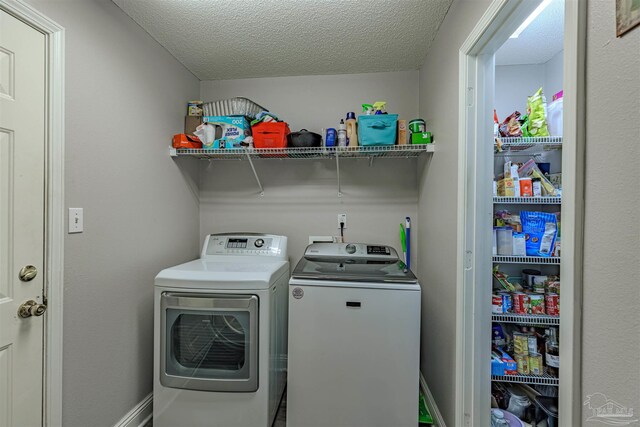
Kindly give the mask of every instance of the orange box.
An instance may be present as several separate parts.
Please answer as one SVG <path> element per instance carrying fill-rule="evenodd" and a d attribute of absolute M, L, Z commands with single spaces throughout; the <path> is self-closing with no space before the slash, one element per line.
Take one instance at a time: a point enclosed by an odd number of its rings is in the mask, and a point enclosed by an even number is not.
<path fill-rule="evenodd" d="M 200 140 L 195 136 L 188 135 L 184 134 L 176 134 L 173 138 L 173 147 L 177 149 L 184 148 L 196 148 L 194 149 L 202 148 L 202 144 Z"/>
<path fill-rule="evenodd" d="M 287 145 L 287 135 L 290 134 L 290 130 L 286 122 L 263 122 L 252 126 L 252 133 L 254 141 L 254 148 L 285 148 Z"/>

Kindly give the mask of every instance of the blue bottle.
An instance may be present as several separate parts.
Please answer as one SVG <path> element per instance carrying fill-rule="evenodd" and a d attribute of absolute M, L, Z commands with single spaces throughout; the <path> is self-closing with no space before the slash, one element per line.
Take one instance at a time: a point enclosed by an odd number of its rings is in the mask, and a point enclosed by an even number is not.
<path fill-rule="evenodd" d="M 328 128 L 326 132 L 325 145 L 327 147 L 333 147 L 336 145 L 337 133 L 336 129 L 334 128 Z"/>

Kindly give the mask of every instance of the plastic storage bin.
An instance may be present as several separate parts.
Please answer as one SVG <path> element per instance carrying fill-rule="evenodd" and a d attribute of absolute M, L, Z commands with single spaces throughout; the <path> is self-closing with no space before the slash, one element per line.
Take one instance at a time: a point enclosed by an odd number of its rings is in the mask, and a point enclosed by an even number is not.
<path fill-rule="evenodd" d="M 287 135 L 291 133 L 287 123 L 283 122 L 263 122 L 252 126 L 252 133 L 254 141 L 254 148 L 285 148 L 287 145 Z"/>
<path fill-rule="evenodd" d="M 398 114 L 383 114 L 381 115 L 362 115 L 358 116 L 358 122 L 359 144 L 363 146 L 392 145 L 396 143 Z"/>

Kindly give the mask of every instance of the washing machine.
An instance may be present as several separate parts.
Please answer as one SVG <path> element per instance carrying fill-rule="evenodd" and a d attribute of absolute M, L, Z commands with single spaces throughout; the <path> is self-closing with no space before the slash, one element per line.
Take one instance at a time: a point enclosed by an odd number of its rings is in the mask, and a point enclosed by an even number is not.
<path fill-rule="evenodd" d="M 154 427 L 271 427 L 286 383 L 287 335 L 287 287 L 289 272 L 286 237 L 266 234 L 234 233 L 208 235 L 205 240 L 200 259 L 163 270 L 155 277 L 153 423 Z"/>
<path fill-rule="evenodd" d="M 417 427 L 418 420 L 421 288 L 416 277 L 398 257 L 397 252 L 389 246 L 366 244 L 319 243 L 310 245 L 294 270 L 289 283 L 289 349 L 287 399 L 287 427 Z"/>

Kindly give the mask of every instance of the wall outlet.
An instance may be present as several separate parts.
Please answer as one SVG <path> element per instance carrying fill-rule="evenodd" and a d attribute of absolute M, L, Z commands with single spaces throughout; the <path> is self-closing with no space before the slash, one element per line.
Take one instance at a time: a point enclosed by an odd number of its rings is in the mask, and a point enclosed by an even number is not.
<path fill-rule="evenodd" d="M 69 208 L 68 229 L 68 234 L 77 233 L 83 233 L 83 208 Z"/>
<path fill-rule="evenodd" d="M 340 229 L 341 228 L 341 224 L 343 224 L 343 228 L 346 229 L 347 227 L 347 215 L 345 214 L 338 214 L 338 229 Z"/>

